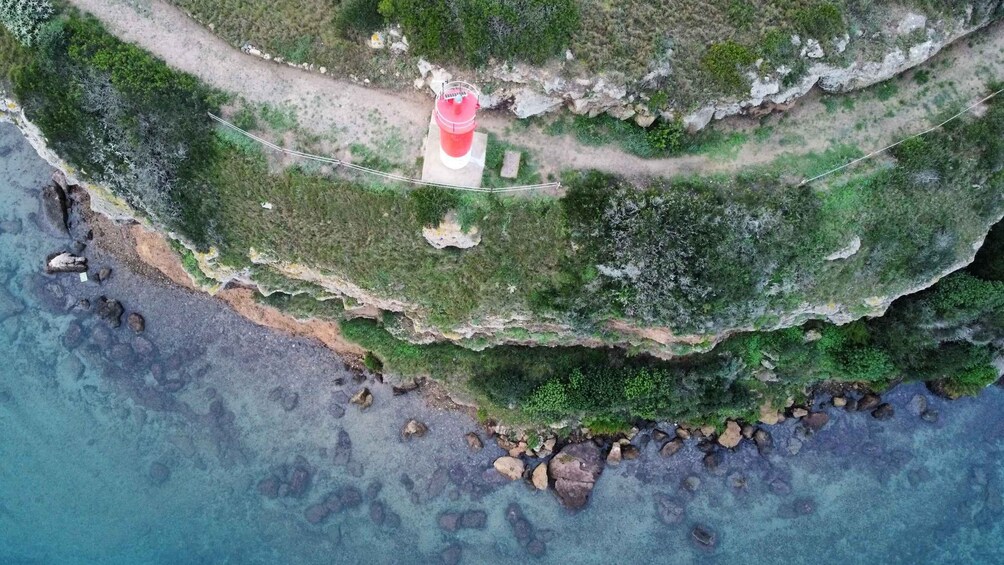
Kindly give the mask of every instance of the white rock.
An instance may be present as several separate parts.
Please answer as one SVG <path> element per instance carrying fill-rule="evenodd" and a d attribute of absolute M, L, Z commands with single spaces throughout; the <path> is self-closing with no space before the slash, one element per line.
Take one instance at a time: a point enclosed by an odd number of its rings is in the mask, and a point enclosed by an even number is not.
<path fill-rule="evenodd" d="M 688 132 L 695 132 L 704 129 L 711 121 L 715 115 L 715 106 L 706 106 L 695 112 L 684 117 L 682 121 Z"/>
<path fill-rule="evenodd" d="M 762 99 L 779 92 L 781 86 L 780 81 L 757 77 L 752 83 L 750 94 L 751 98 L 762 101 Z M 755 103 L 754 105 L 759 105 L 759 103 Z"/>
<path fill-rule="evenodd" d="M 824 57 L 825 54 L 818 40 L 812 39 L 808 39 L 806 42 L 806 46 L 803 50 L 804 56 L 813 59 L 818 59 Z"/>
<path fill-rule="evenodd" d="M 420 90 L 424 89 L 426 85 L 425 83 L 425 79 L 421 78 L 416 78 L 413 84 L 413 85 L 416 89 Z"/>
<path fill-rule="evenodd" d="M 927 19 L 926 16 L 915 13 L 910 13 L 898 24 L 896 31 L 897 35 L 906 35 L 916 30 L 926 28 Z"/>
<path fill-rule="evenodd" d="M 275 206 L 270 202 L 262 202 L 261 205 L 262 208 L 268 210 L 272 210 Z"/>
<path fill-rule="evenodd" d="M 643 113 L 639 113 L 634 116 L 634 120 L 637 125 L 641 127 L 646 128 L 650 127 L 656 120 L 656 116 L 651 114 Z"/>
<path fill-rule="evenodd" d="M 571 61 L 575 59 L 574 55 L 570 49 L 566 49 L 565 56 L 565 57 L 567 61 Z"/>
<path fill-rule="evenodd" d="M 442 68 L 436 68 L 432 70 L 428 82 L 429 88 L 438 96 L 442 90 L 445 84 L 449 82 L 452 78 L 452 74 Z"/>
<path fill-rule="evenodd" d="M 530 88 L 526 87 L 515 93 L 512 111 L 517 117 L 522 119 L 552 111 L 558 108 L 562 103 L 562 99 L 555 97 L 545 95 L 537 92 Z"/>
<path fill-rule="evenodd" d="M 434 65 L 427 61 L 423 58 L 419 58 L 417 63 L 417 67 L 421 77 L 424 78 L 434 69 Z"/>
<path fill-rule="evenodd" d="M 860 250 L 861 244 L 861 237 L 855 236 L 849 244 L 843 248 L 829 255 L 825 259 L 828 261 L 832 261 L 846 259 L 856 254 Z"/>
<path fill-rule="evenodd" d="M 401 41 L 391 43 L 390 50 L 395 53 L 405 53 L 409 51 L 409 47 L 406 43 Z"/>
<path fill-rule="evenodd" d="M 617 119 L 622 120 L 626 120 L 631 118 L 637 113 L 632 107 L 626 106 L 614 106 L 606 111 L 607 114 Z"/>
<path fill-rule="evenodd" d="M 792 35 L 790 39 L 792 45 L 798 47 L 796 46 L 801 46 L 802 42 L 800 36 L 796 34 L 797 35 Z"/>
<path fill-rule="evenodd" d="M 850 37 L 849 34 L 846 34 L 842 37 L 834 40 L 834 46 L 838 54 L 839 53 L 843 53 L 846 49 L 850 41 Z"/>

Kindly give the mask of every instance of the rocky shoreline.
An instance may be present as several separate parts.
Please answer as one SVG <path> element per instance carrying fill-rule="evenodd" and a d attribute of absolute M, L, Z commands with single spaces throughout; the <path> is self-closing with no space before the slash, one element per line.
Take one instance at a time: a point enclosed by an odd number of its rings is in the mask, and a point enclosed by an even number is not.
<path fill-rule="evenodd" d="M 398 531 L 410 519 L 388 502 L 390 483 L 407 490 L 412 504 L 421 508 L 444 496 L 450 502 L 431 519 L 445 538 L 438 558 L 444 563 L 458 563 L 469 550 L 455 536 L 485 530 L 494 515 L 501 515 L 512 539 L 529 558 L 553 555 L 552 544 L 565 533 L 534 517 L 520 501 L 486 507 L 482 502 L 511 482 L 523 483 L 528 491 L 547 492 L 572 512 L 588 508 L 595 491 L 609 473 L 626 474 L 647 485 L 645 502 L 667 529 L 701 552 L 719 552 L 724 539 L 721 526 L 693 508 L 697 495 L 722 480 L 733 493 L 746 493 L 764 483 L 767 495 L 778 498 L 777 516 L 788 521 L 814 515 L 824 501 L 799 489 L 780 462 L 819 450 L 866 453 L 880 469 L 905 469 L 907 460 L 894 450 L 885 452 L 870 440 L 858 444 L 845 430 L 901 422 L 938 430 L 945 400 L 919 391 L 895 389 L 880 396 L 857 390 L 822 391 L 810 402 L 765 411 L 756 425 L 730 421 L 722 431 L 663 423 L 650 424 L 618 437 L 591 437 L 582 430 L 565 437 L 520 431 L 487 422 L 479 431 L 442 430 L 433 420 L 442 400 L 429 383 L 395 387 L 374 373 L 352 368 L 349 377 L 332 380 L 327 414 L 339 421 L 398 402 L 395 397 L 420 393 L 427 408 L 406 414 L 393 409 L 400 442 L 424 450 L 432 441 L 451 446 L 454 455 L 442 461 L 427 478 L 410 467 L 392 471 L 381 481 L 363 481 L 369 463 L 358 456 L 368 438 L 337 430 L 330 448 L 289 458 L 286 463 L 263 467 L 252 489 L 264 503 L 291 508 L 305 528 L 320 532 L 328 524 L 343 520 L 363 521 L 382 531 Z M 51 183 L 65 192 L 66 209 L 53 186 L 40 190 L 38 222 L 66 239 L 65 252 L 87 260 L 88 286 L 78 286 L 79 272 L 45 272 L 41 259 L 31 289 L 48 310 L 75 316 L 62 337 L 63 346 L 103 369 L 103 381 L 150 413 L 176 414 L 204 431 L 223 467 L 255 465 L 244 430 L 237 424 L 240 405 L 213 389 L 200 388 L 206 368 L 187 360 L 199 357 L 196 352 L 176 352 L 160 360 L 160 346 L 146 334 L 165 322 L 107 290 L 122 269 L 138 269 L 147 277 L 161 272 L 135 260 L 135 242 L 129 238 L 130 229 L 89 213 L 87 192 L 73 184 L 62 187 L 58 172 Z M 268 401 L 282 414 L 298 413 L 311 400 L 295 380 L 268 390 Z M 150 460 L 145 470 L 151 485 L 171 484 L 180 465 L 168 457 Z M 989 511 L 1000 513 L 1000 490 L 992 477 L 976 486 Z M 337 486 L 329 486 L 328 463 L 341 473 Z M 208 408 L 190 405 L 194 387 Z M 908 478 L 920 484 L 931 479 L 918 470 Z M 13 220 L 0 227 L 6 233 L 20 232 Z M 124 265 L 102 259 L 103 252 L 114 254 Z M 669 476 L 680 477 L 675 484 L 657 486 Z M 206 466 L 190 447 L 195 466 Z M 140 372 L 149 374 L 149 379 L 134 378 Z"/>

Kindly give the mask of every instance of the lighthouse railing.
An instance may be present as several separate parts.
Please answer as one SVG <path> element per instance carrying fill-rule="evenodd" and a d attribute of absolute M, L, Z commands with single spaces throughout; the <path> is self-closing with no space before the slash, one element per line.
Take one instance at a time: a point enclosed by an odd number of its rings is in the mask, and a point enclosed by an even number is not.
<path fill-rule="evenodd" d="M 561 182 L 554 182 L 496 188 L 490 187 L 478 187 L 426 181 L 378 170 L 329 157 L 310 154 L 291 149 L 284 148 L 246 131 L 216 115 L 208 113 L 209 117 L 216 122 L 266 147 L 275 151 L 313 161 L 337 166 L 393 181 L 417 185 L 473 192 L 494 193 L 511 193 L 550 189 L 557 190 L 561 188 Z"/>

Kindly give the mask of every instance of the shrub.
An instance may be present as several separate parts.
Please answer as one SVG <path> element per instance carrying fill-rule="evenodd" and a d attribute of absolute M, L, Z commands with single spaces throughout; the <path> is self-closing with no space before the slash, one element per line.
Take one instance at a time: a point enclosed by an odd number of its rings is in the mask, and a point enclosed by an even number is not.
<path fill-rule="evenodd" d="M 385 1 L 371 0 L 343 0 L 337 15 L 336 25 L 341 33 L 345 35 L 359 34 L 366 35 L 382 27 L 386 21 L 379 8 Z"/>
<path fill-rule="evenodd" d="M 711 45 L 702 59 L 703 66 L 717 86 L 730 93 L 740 93 L 749 87 L 749 81 L 743 72 L 755 62 L 756 58 L 750 49 L 731 40 Z"/>
<path fill-rule="evenodd" d="M 367 352 L 364 357 L 363 362 L 365 367 L 370 371 L 376 373 L 380 373 L 383 369 L 383 364 L 381 360 L 375 355 L 371 352 Z"/>
<path fill-rule="evenodd" d="M 992 384 L 998 379 L 997 369 L 992 365 L 988 364 L 970 368 L 954 375 L 943 382 L 944 390 L 953 397 L 966 396 L 977 396 L 983 389 Z"/>
<path fill-rule="evenodd" d="M 55 13 L 49 0 L 0 0 L 0 21 L 20 43 L 26 46 L 31 46 L 35 44 L 38 38 L 41 27 Z"/>
<path fill-rule="evenodd" d="M 555 378 L 546 382 L 534 391 L 523 407 L 526 412 L 534 416 L 552 419 L 559 419 L 567 414 L 570 407 L 567 393 L 564 385 Z"/>
<path fill-rule="evenodd" d="M 505 60 L 527 60 L 539 64 L 564 48 L 579 22 L 577 3 L 573 0 L 382 0 L 379 5 L 379 12 L 400 22 L 417 52 L 442 59 L 460 57 L 475 65 L 483 65 L 490 58 Z"/>
<path fill-rule="evenodd" d="M 685 131 L 682 121 L 678 120 L 671 121 L 660 120 L 657 124 L 647 132 L 649 144 L 660 152 L 673 153 L 677 153 L 682 149 Z"/>
<path fill-rule="evenodd" d="M 840 8 L 831 3 L 820 3 L 813 6 L 800 9 L 795 13 L 794 20 L 798 30 L 805 35 L 821 41 L 835 37 L 844 33 L 844 21 Z"/>

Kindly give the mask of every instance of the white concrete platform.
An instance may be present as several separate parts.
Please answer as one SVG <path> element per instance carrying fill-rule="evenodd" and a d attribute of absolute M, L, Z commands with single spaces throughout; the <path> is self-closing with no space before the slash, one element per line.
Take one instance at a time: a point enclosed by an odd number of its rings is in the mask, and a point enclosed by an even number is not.
<path fill-rule="evenodd" d="M 452 169 L 445 166 L 440 158 L 440 132 L 433 116 L 430 120 L 428 134 L 425 142 L 423 167 L 421 179 L 427 181 L 455 185 L 475 187 L 481 187 L 487 148 L 487 134 L 475 131 L 470 162 L 464 167 L 460 169 Z"/>

